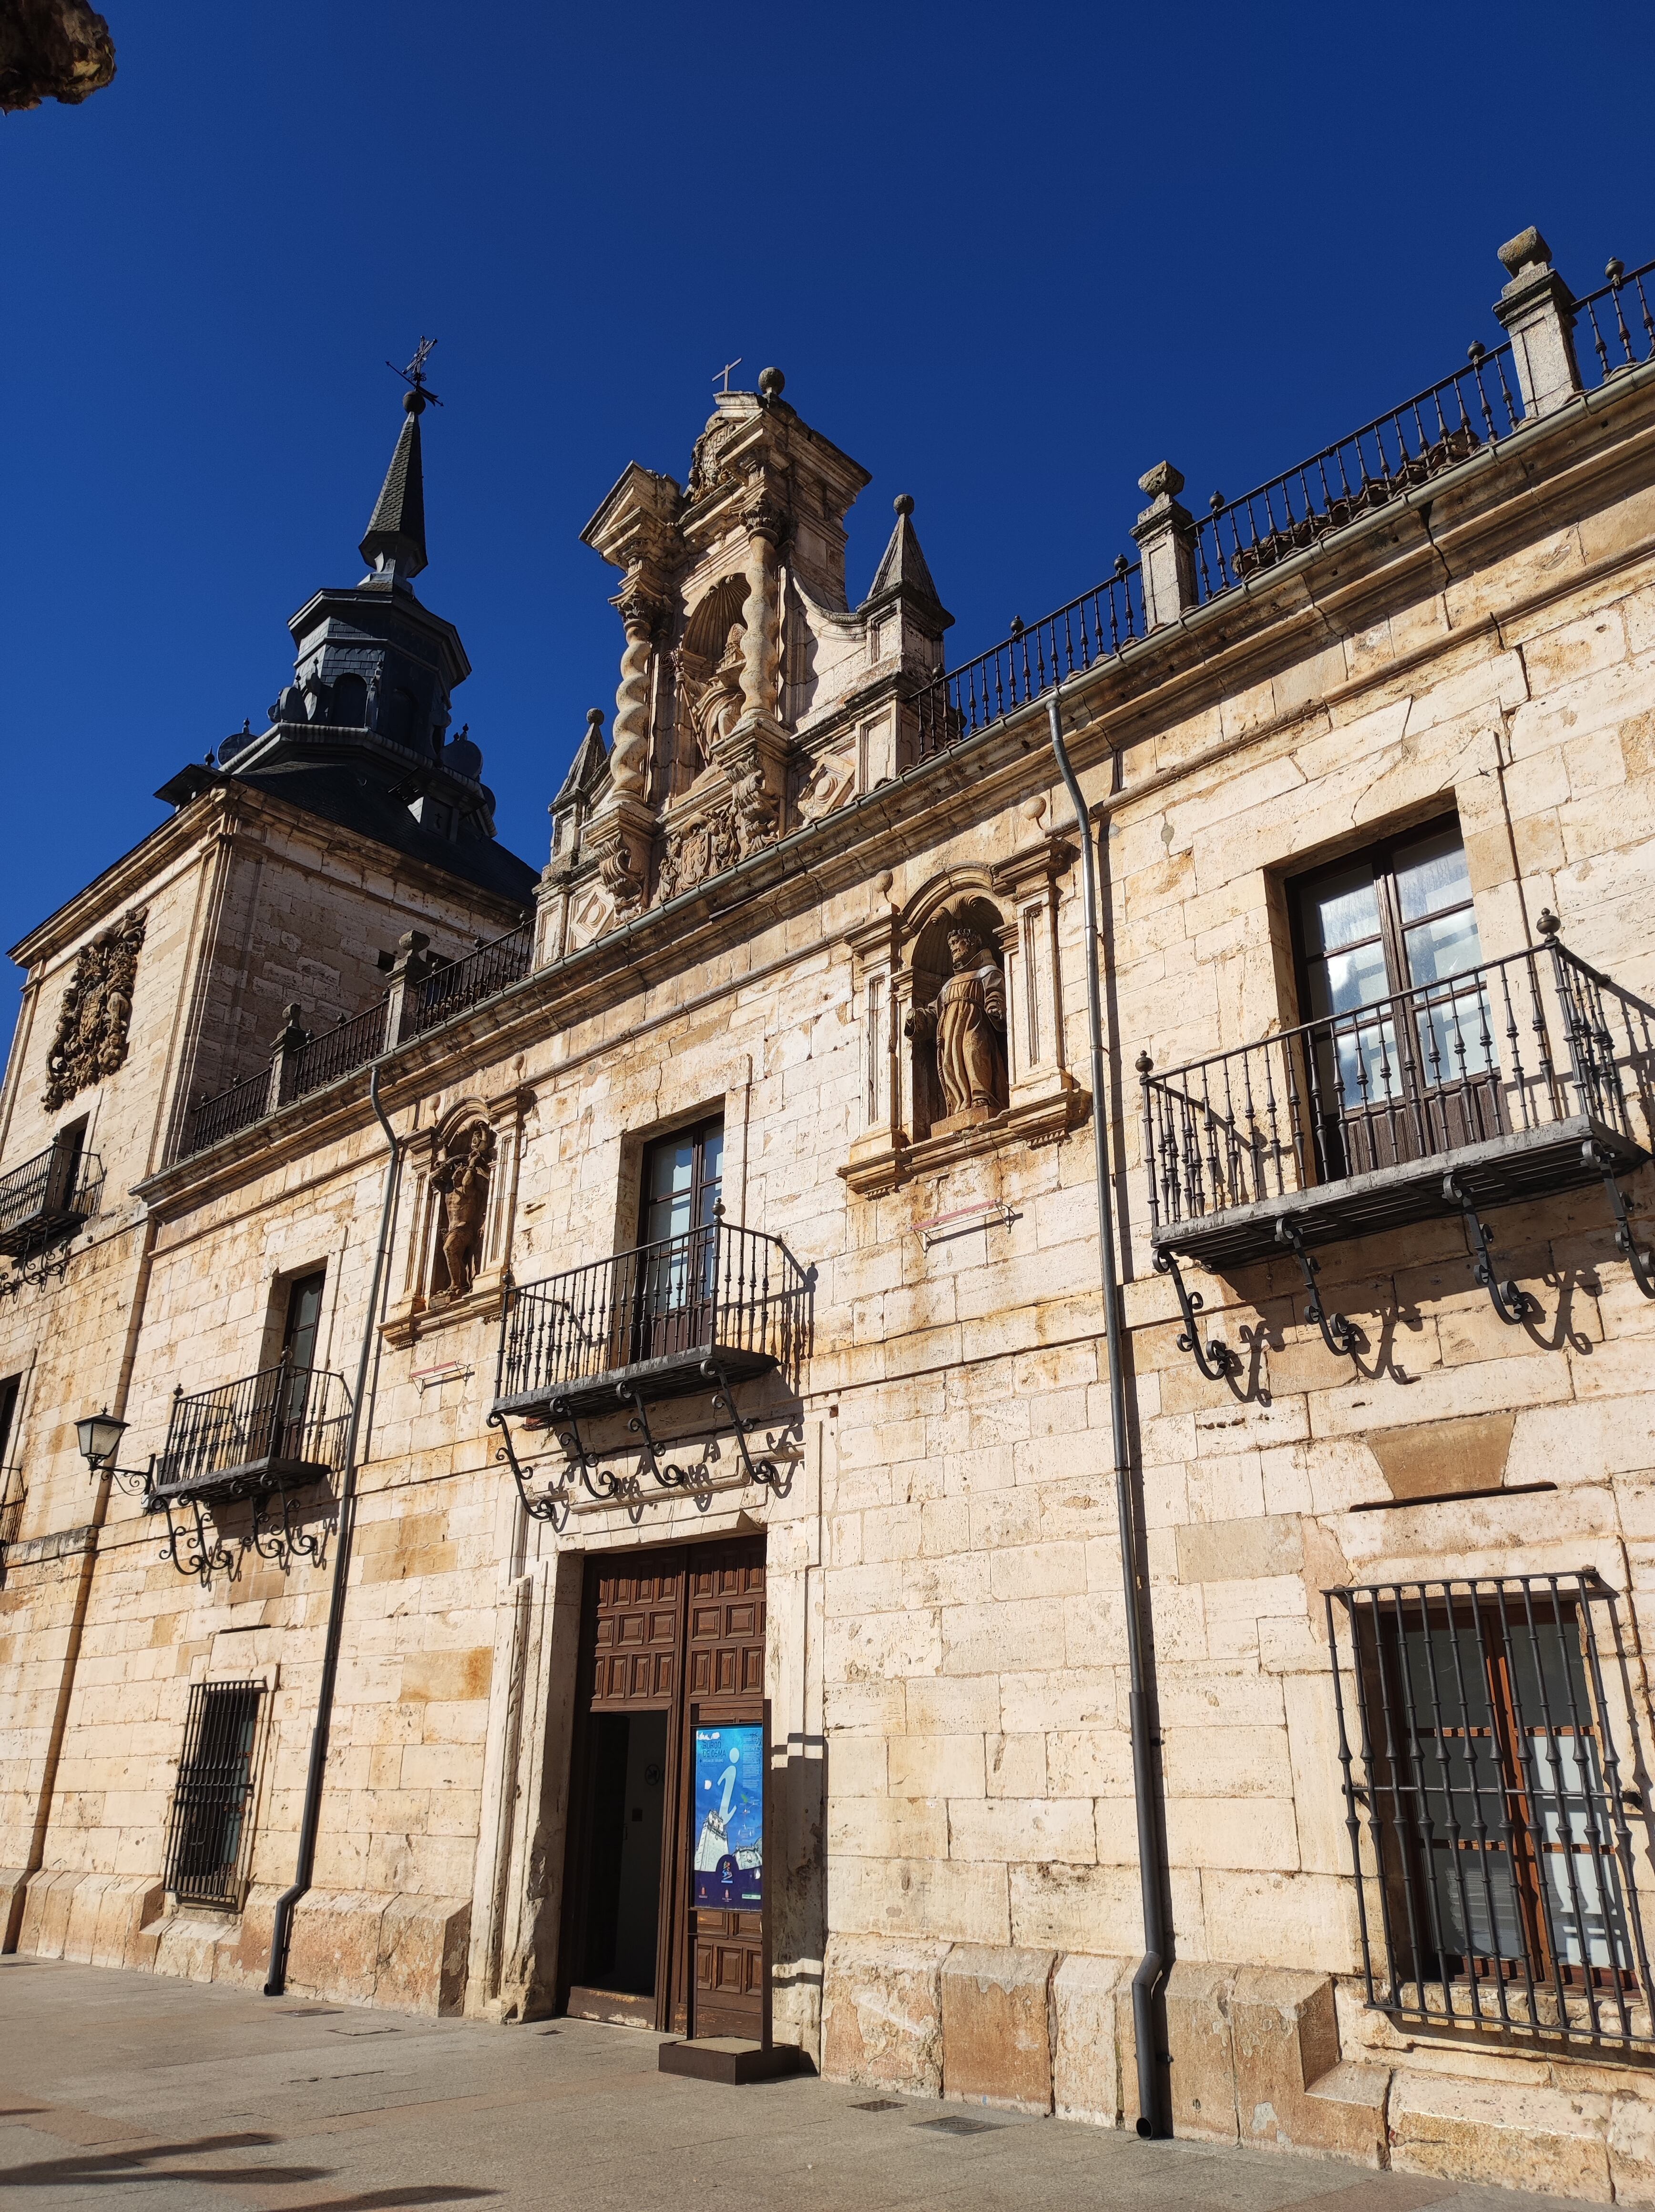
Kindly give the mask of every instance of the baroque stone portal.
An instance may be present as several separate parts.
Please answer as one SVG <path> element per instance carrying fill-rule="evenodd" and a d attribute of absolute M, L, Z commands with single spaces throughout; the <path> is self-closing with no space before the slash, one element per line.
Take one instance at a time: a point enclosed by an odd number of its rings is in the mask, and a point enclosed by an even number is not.
<path fill-rule="evenodd" d="M 441 1223 L 432 1302 L 446 1302 L 464 1296 L 472 1287 L 481 1255 L 492 1178 L 494 1143 L 493 1133 L 483 1124 L 475 1124 L 452 1139 L 446 1155 L 432 1176 L 432 1188 L 440 1195 Z"/>
<path fill-rule="evenodd" d="M 931 1005 L 914 1007 L 905 1022 L 905 1035 L 921 1042 L 934 1042 L 937 1072 L 949 1120 L 966 1115 L 982 1119 L 1003 1109 L 1008 1102 L 1003 1038 L 1006 1026 L 1005 990 L 1002 971 L 977 930 L 959 921 L 949 930 L 947 940 L 953 970 Z"/>
<path fill-rule="evenodd" d="M 81 949 L 62 1009 L 48 1061 L 48 1079 L 43 1102 L 53 1112 L 79 1092 L 118 1069 L 126 1057 L 136 963 L 147 927 L 147 909 L 137 908 Z"/>

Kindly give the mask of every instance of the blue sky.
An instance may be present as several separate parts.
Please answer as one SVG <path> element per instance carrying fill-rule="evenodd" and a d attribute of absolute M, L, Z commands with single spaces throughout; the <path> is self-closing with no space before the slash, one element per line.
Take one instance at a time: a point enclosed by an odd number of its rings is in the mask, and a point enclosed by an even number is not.
<path fill-rule="evenodd" d="M 1638 94 L 1648 18 L 1633 7 L 1186 6 L 909 4 L 744 7 L 364 4 L 107 0 L 120 74 L 88 104 L 0 118 L 9 305 L 0 343 L 7 481 L 0 552 L 9 644 L 0 719 L 8 791 L 0 942 L 9 944 L 164 817 L 154 788 L 274 699 L 291 665 L 285 620 L 319 584 L 355 581 L 360 538 L 400 420 L 393 360 L 430 331 L 441 409 L 425 417 L 430 563 L 420 594 L 458 625 L 476 672 L 455 702 L 483 749 L 504 840 L 539 864 L 547 809 L 592 703 L 611 710 L 621 640 L 606 570 L 578 533 L 628 459 L 683 477 L 721 363 L 780 364 L 799 412 L 874 472 L 852 520 L 851 596 L 864 592 L 906 490 L 962 659 L 1098 581 L 1129 541 L 1138 474 L 1164 454 L 1185 470 L 1191 498 L 1241 491 L 1462 363 L 1470 340 L 1494 341 L 1498 243 L 1537 221 L 1578 290 L 1655 253 L 1646 105 Z"/>

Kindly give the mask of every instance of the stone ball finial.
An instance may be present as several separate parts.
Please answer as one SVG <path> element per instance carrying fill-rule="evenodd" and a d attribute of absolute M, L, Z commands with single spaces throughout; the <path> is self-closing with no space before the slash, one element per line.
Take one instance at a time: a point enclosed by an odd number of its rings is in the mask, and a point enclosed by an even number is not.
<path fill-rule="evenodd" d="M 599 707 L 594 707 L 586 710 L 585 719 L 593 735 L 600 731 L 605 718 L 604 710 Z"/>
<path fill-rule="evenodd" d="M 1537 228 L 1530 225 L 1499 248 L 1497 257 L 1513 279 L 1529 268 L 1549 266 L 1550 248 Z"/>
<path fill-rule="evenodd" d="M 915 502 L 912 495 L 906 494 L 897 495 L 893 503 L 894 511 L 898 516 L 905 518 L 914 513 Z"/>
<path fill-rule="evenodd" d="M 404 392 L 402 404 L 405 412 L 415 418 L 423 412 L 427 403 L 425 395 L 417 389 L 410 389 Z"/>
<path fill-rule="evenodd" d="M 1153 500 L 1165 495 L 1174 499 L 1183 489 L 1185 480 L 1181 472 L 1168 461 L 1163 460 L 1155 465 L 1138 480 L 1139 489 Z"/>
<path fill-rule="evenodd" d="M 785 388 L 785 374 L 779 368 L 770 367 L 761 371 L 758 380 L 759 391 L 767 401 L 779 398 Z"/>

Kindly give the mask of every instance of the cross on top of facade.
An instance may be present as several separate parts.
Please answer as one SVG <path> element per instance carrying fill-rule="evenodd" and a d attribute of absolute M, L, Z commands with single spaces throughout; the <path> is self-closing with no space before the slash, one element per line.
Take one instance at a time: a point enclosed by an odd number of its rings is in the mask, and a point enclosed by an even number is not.
<path fill-rule="evenodd" d="M 427 388 L 424 364 L 439 340 L 421 335 L 415 355 L 405 368 L 399 368 L 388 360 L 385 364 L 425 400 L 440 406 L 443 404 L 434 392 Z"/>

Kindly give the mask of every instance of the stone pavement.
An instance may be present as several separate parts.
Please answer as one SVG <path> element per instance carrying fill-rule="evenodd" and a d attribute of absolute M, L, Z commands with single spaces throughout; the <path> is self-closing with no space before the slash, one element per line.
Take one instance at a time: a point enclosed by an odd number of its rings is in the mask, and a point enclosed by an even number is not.
<path fill-rule="evenodd" d="M 1141 2142 L 1119 2133 L 827 2085 L 811 2078 L 734 2090 L 659 2075 L 654 2035 L 565 2020 L 506 2029 L 254 1994 L 144 1975 L 11 1956 L 0 1960 L 0 2191 L 10 2208 L 146 2205 L 175 2212 L 358 2212 L 488 2203 L 592 2212 L 678 2212 L 785 2205 L 791 2212 L 881 2212 L 881 2209 L 1124 2208 L 1133 2212 L 1416 2212 L 1555 2207 L 1565 2200 L 1364 2170 L 1306 2156 Z"/>

